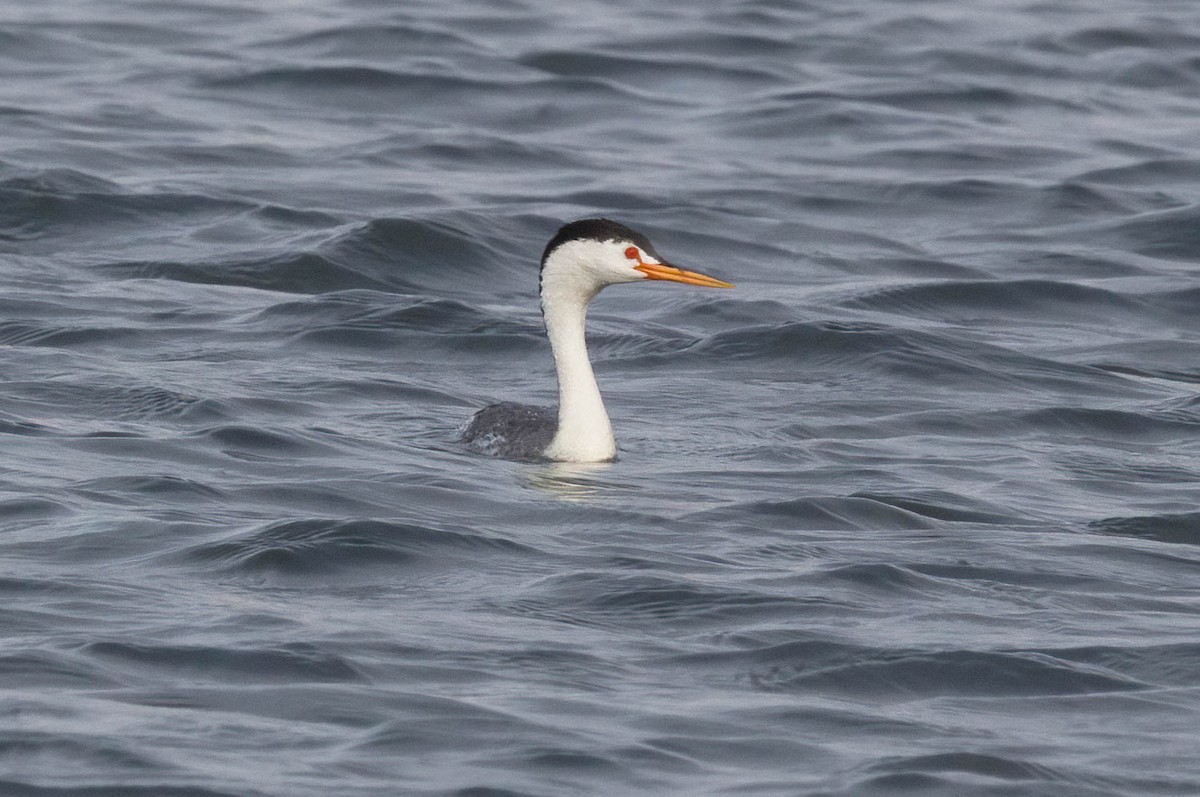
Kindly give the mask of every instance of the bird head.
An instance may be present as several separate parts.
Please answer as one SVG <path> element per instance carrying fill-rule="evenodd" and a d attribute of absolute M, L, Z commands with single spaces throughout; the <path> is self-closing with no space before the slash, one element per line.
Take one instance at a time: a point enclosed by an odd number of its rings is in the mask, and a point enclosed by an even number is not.
<path fill-rule="evenodd" d="M 707 287 L 733 288 L 731 284 L 700 273 L 684 270 L 669 264 L 660 257 L 647 237 L 621 224 L 607 219 L 596 218 L 576 221 L 563 226 L 547 245 L 541 260 L 541 285 L 544 299 L 548 288 L 553 288 L 556 293 L 574 294 L 586 302 L 607 285 L 645 280 L 662 280 Z"/>

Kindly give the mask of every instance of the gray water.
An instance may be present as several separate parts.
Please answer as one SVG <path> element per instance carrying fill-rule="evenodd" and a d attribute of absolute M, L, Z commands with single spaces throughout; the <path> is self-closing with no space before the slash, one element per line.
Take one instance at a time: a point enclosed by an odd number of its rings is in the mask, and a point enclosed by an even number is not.
<path fill-rule="evenodd" d="M 365 797 L 369 795 L 1191 795 L 1200 793 L 1200 22 L 1194 2 L 959 1 L 494 2 L 55 0 L 4 4 L 0 34 L 0 794 L 84 797 Z M 611 287 L 592 307 L 589 342 L 621 450 L 617 463 L 583 468 L 487 459 L 460 446 L 454 430 L 479 407 L 498 400 L 553 403 L 553 371 L 536 304 L 537 256 L 561 222 L 605 214 L 647 233 L 666 258 L 737 284 L 732 292 L 662 284 Z"/>

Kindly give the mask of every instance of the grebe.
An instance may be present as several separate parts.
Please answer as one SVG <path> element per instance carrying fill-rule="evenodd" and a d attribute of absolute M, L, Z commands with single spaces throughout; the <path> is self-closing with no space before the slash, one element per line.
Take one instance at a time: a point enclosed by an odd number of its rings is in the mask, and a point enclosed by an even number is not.
<path fill-rule="evenodd" d="M 596 462 L 616 459 L 616 443 L 586 349 L 585 318 L 589 302 L 607 285 L 644 280 L 663 280 L 707 287 L 732 288 L 731 284 L 699 273 L 683 270 L 663 262 L 646 236 L 609 219 L 593 218 L 566 223 L 547 244 L 541 259 L 539 288 L 542 313 L 557 372 L 559 403 L 557 410 L 502 401 L 478 411 L 462 429 L 461 438 L 473 450 L 510 459 L 544 459 L 572 462 Z"/>

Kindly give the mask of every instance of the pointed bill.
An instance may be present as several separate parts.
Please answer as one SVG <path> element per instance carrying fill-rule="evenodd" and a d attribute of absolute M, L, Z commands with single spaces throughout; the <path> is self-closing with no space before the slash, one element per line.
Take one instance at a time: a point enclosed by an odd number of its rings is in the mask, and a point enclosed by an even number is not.
<path fill-rule="evenodd" d="M 733 288 L 733 284 L 696 272 L 688 271 L 664 264 L 649 264 L 641 263 L 633 268 L 643 273 L 649 279 L 670 281 L 706 287 L 721 288 Z"/>

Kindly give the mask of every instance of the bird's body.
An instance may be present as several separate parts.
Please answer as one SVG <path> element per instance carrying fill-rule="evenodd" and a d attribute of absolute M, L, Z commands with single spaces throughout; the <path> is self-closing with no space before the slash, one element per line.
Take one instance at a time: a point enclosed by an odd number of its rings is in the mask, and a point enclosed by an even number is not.
<path fill-rule="evenodd" d="M 557 412 L 552 408 L 509 402 L 501 402 L 484 408 L 475 413 L 462 431 L 462 437 L 473 449 L 482 453 L 513 459 L 529 460 L 541 458 L 553 439 L 558 425 Z"/>
<path fill-rule="evenodd" d="M 668 265 L 660 259 L 646 236 L 608 219 L 586 219 L 564 225 L 546 246 L 541 262 L 540 291 L 543 316 L 554 357 L 558 381 L 559 403 L 557 410 L 505 402 L 480 409 L 462 429 L 462 439 L 474 450 L 510 459 L 546 459 L 577 462 L 597 462 L 616 458 L 616 443 L 587 353 L 584 327 L 588 304 L 606 285 L 650 279 L 665 280 L 709 287 L 733 287 L 728 283 Z"/>

